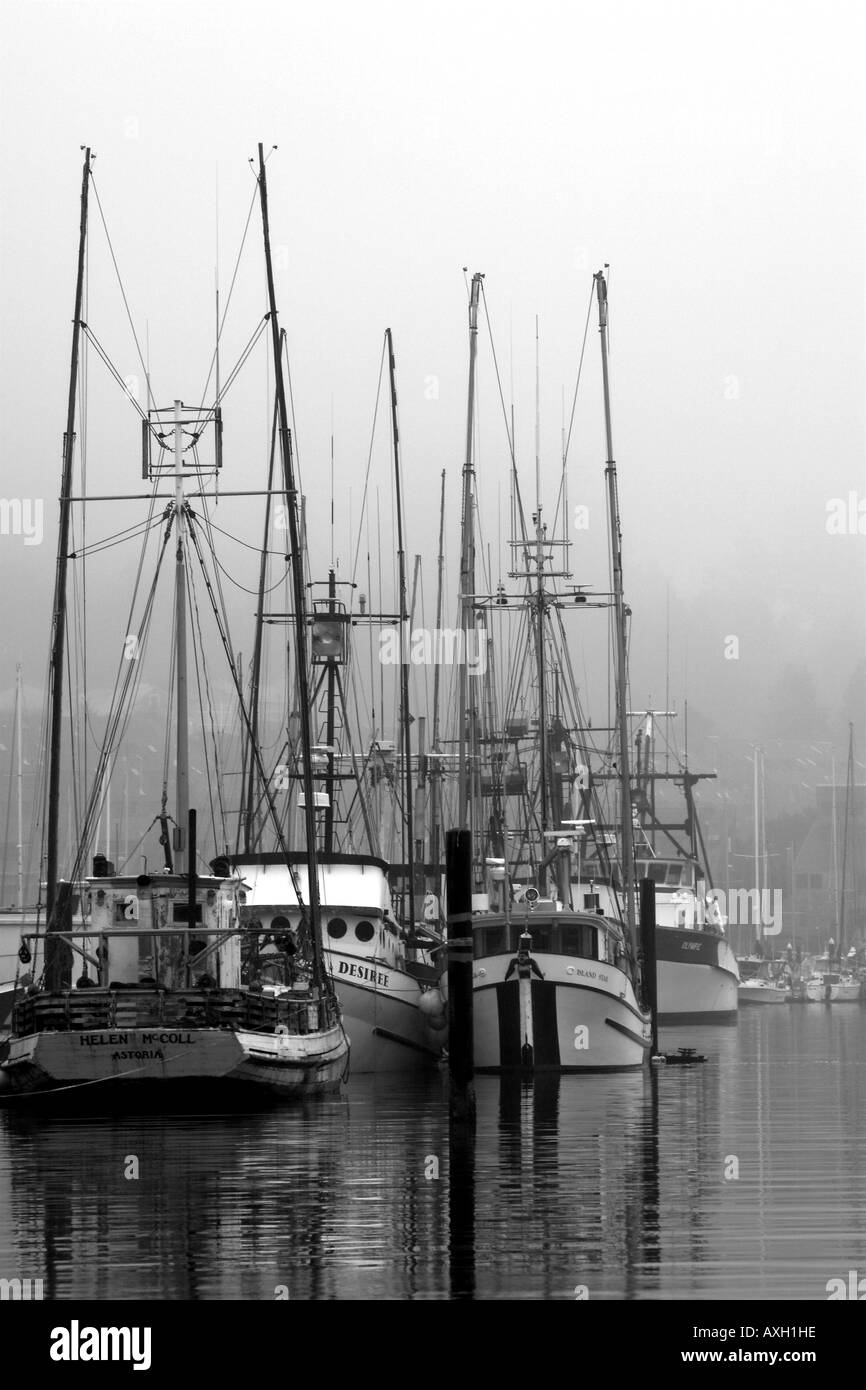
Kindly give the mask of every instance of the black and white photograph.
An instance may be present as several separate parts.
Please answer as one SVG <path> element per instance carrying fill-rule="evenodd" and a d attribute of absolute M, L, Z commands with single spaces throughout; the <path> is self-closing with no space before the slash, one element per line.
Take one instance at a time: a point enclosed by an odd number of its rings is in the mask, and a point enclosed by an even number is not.
<path fill-rule="evenodd" d="M 571 1303 L 570 1335 L 617 1369 L 759 1363 L 829 1370 L 857 1333 L 828 1303 L 866 1300 L 866 15 L 854 0 L 656 0 L 301 4 L 296 0 L 5 0 L 0 71 L 0 1302 L 15 1303 L 24 1361 L 53 1380 L 93 1370 L 270 1375 L 254 1346 L 290 1348 L 319 1329 L 299 1303 Z M 446 1375 L 467 1367 L 441 1324 L 435 1342 Z M 196 1303 L 204 1348 L 170 1342 Z M 432 1333 L 406 1347 L 419 1370 Z"/>

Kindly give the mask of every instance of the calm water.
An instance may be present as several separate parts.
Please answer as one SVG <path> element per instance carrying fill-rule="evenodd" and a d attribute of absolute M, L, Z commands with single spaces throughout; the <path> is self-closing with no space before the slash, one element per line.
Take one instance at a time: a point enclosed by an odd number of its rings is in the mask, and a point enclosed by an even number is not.
<path fill-rule="evenodd" d="M 855 1005 L 743 1009 L 737 1028 L 664 1030 L 662 1047 L 696 1046 L 708 1056 L 704 1066 L 663 1070 L 659 1076 L 566 1077 L 523 1088 L 490 1077 L 477 1080 L 478 1119 L 474 1153 L 458 1145 L 450 1156 L 444 1085 L 438 1076 L 423 1084 L 356 1078 L 341 1098 L 255 1116 L 47 1119 L 0 1112 L 0 1277 L 43 1278 L 45 1298 L 201 1299 L 272 1298 L 278 1284 L 293 1298 L 388 1299 L 572 1299 L 581 1284 L 593 1299 L 826 1299 L 826 1281 L 866 1267 L 866 1007 Z M 123 1177 L 130 1155 L 139 1159 L 139 1179 Z"/>

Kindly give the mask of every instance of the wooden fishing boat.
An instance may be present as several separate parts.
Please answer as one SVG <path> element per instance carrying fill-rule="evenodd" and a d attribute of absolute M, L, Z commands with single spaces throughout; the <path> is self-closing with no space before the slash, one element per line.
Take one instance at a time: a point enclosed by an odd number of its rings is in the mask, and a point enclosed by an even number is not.
<path fill-rule="evenodd" d="M 211 427 L 215 437 L 213 473 L 220 469 L 220 407 L 187 411 L 179 400 L 167 411 L 151 409 L 143 421 L 144 474 L 157 490 L 162 477 L 170 476 L 175 490 L 167 513 L 162 555 L 172 534 L 175 541 L 174 628 L 176 807 L 173 836 L 164 804 L 158 818 L 166 864 L 162 873 L 122 874 L 103 855 L 95 855 L 91 875 L 81 875 L 114 753 L 106 735 L 85 813 L 75 865 L 67 882 L 58 876 L 57 813 L 59 803 L 68 544 L 78 356 L 91 151 L 85 155 L 69 401 L 61 494 L 61 516 L 53 622 L 48 836 L 47 921 L 44 931 L 24 932 L 19 959 L 26 967 L 41 948 L 45 964 L 38 981 L 17 984 L 8 1054 L 0 1068 L 0 1085 L 6 1097 L 109 1102 L 155 1091 L 161 1103 L 175 1097 L 229 1101 L 237 1095 L 303 1098 L 338 1089 L 348 1069 L 349 1047 L 338 1002 L 321 951 L 310 733 L 308 724 L 306 618 L 297 506 L 272 277 L 264 155 L 259 145 L 259 181 L 285 495 L 291 547 L 298 687 L 302 712 L 302 759 L 307 800 L 305 894 L 281 838 L 270 794 L 265 792 L 305 928 L 304 944 L 289 982 L 261 978 L 250 932 L 241 917 L 247 889 L 226 858 L 215 858 L 203 874 L 197 862 L 196 813 L 189 803 L 187 660 L 187 566 L 198 552 L 193 518 L 184 495 L 184 453 Z M 241 720 L 249 727 L 238 671 L 229 657 Z M 79 885 L 81 925 L 72 921 L 72 883 Z M 203 491 L 207 468 L 197 462 L 196 477 Z M 253 740 L 252 756 L 260 761 L 260 751 Z M 150 462 L 154 440 L 159 456 Z"/>

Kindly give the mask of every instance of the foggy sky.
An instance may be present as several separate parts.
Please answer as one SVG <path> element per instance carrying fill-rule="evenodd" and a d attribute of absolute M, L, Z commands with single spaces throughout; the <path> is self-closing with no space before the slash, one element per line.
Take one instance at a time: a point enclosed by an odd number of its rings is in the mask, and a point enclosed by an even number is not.
<path fill-rule="evenodd" d="M 200 399 L 213 347 L 215 263 L 224 303 L 254 185 L 247 162 L 259 141 L 280 146 L 268 164 L 279 313 L 288 334 L 301 472 L 316 551 L 327 563 L 331 415 L 335 450 L 335 560 L 349 578 L 385 327 L 395 335 L 409 554 L 421 553 L 427 621 L 434 598 L 439 476 L 448 470 L 448 565 L 455 576 L 466 399 L 466 268 L 483 271 L 507 402 L 513 387 L 521 486 L 534 505 L 535 317 L 540 317 L 542 502 L 551 508 L 559 481 L 563 391 L 570 409 L 593 271 L 609 262 L 614 446 L 620 477 L 626 595 L 632 609 L 632 704 L 661 703 L 667 681 L 665 607 L 670 604 L 670 691 L 729 733 L 757 737 L 773 684 L 791 663 L 812 674 L 820 700 L 839 717 L 852 673 L 865 656 L 864 535 L 827 533 L 828 503 L 866 498 L 864 459 L 864 21 L 858 4 L 387 5 L 6 3 L 0 71 L 3 170 L 0 251 L 0 494 L 46 500 L 43 544 L 0 536 L 0 696 L 7 709 L 19 657 L 36 701 L 47 655 L 77 242 L 82 142 L 96 150 L 95 179 L 137 331 L 147 343 L 157 404 Z M 607 587 L 603 499 L 604 444 L 597 325 L 594 308 L 569 459 L 569 501 L 590 506 L 590 531 L 572 534 L 575 578 Z M 91 354 L 88 393 L 88 486 L 94 491 L 140 491 L 139 431 L 135 417 Z M 264 344 L 226 404 L 226 487 L 263 486 L 272 383 Z M 479 499 L 497 578 L 499 529 L 507 533 L 507 445 L 483 313 L 479 338 Z M 92 199 L 88 320 L 124 375 L 141 373 L 95 203 Z M 266 309 L 259 209 L 254 209 L 222 351 L 224 374 Z M 127 583 L 114 550 L 91 570 L 91 623 L 112 626 L 112 672 Z M 391 551 L 391 484 L 383 396 L 372 474 Z M 90 537 L 127 526 L 138 513 L 92 506 Z M 218 523 L 255 540 L 258 513 L 221 504 Z M 233 595 L 237 645 L 249 646 L 252 600 Z M 250 584 L 256 557 L 247 552 L 236 573 Z M 593 637 L 587 667 L 605 660 Z"/>

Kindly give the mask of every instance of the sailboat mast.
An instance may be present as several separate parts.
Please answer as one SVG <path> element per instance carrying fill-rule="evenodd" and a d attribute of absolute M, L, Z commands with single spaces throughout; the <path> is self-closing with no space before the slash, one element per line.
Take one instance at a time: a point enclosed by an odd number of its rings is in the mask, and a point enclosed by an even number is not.
<path fill-rule="evenodd" d="M 183 875 L 187 868 L 187 830 L 189 818 L 188 694 L 186 613 L 187 605 L 186 580 L 186 527 L 183 473 L 183 403 L 176 399 L 174 403 L 174 439 L 176 534 L 175 611 L 176 677 L 176 815 L 174 873 Z"/>
<path fill-rule="evenodd" d="M 475 580 L 473 449 L 478 318 L 478 303 L 483 275 L 476 272 L 472 277 L 469 308 L 469 373 L 465 459 L 463 471 L 461 538 L 460 605 L 461 628 L 464 635 L 464 657 L 459 666 L 458 724 L 459 728 L 458 807 L 456 824 L 471 827 L 470 784 L 467 749 L 468 691 L 466 658 L 469 652 L 469 632 L 474 628 L 473 607 Z"/>
<path fill-rule="evenodd" d="M 757 893 L 757 915 L 758 929 L 757 936 L 758 942 L 763 940 L 761 901 L 761 876 L 760 841 L 759 786 L 759 750 L 757 745 L 754 750 L 754 767 L 753 790 L 754 812 L 754 862 L 755 882 Z"/>
<path fill-rule="evenodd" d="M 837 952 L 841 960 L 842 946 L 845 937 L 846 913 L 848 844 L 849 840 L 849 822 L 854 782 L 854 764 L 853 723 L 849 723 L 849 743 L 846 782 L 846 790 L 843 837 L 842 874 L 839 913 L 839 924 L 837 944 Z"/>
<path fill-rule="evenodd" d="M 298 497 L 294 475 L 291 436 L 288 423 L 279 326 L 276 305 L 270 242 L 266 178 L 263 145 L 258 143 L 260 197 L 277 403 L 279 414 L 280 447 L 287 507 L 291 560 L 300 734 L 304 796 L 304 816 L 308 874 L 308 897 L 311 920 L 312 947 L 321 982 L 325 979 L 320 932 L 320 905 L 313 774 L 308 661 L 307 654 L 307 620 L 302 557 L 299 532 Z"/>
<path fill-rule="evenodd" d="M 79 242 L 66 429 L 64 437 L 63 464 L 60 494 L 60 517 L 53 610 L 53 624 L 50 666 L 50 712 L 46 878 L 47 882 L 46 915 L 48 923 L 52 925 L 57 893 L 60 778 L 62 757 L 61 740 L 66 617 L 67 559 L 70 524 L 80 330 L 84 278 L 91 151 L 87 146 L 85 153 L 82 181 Z"/>
<path fill-rule="evenodd" d="M 616 635 L 616 705 L 619 740 L 620 806 L 623 875 L 628 931 L 632 951 L 636 952 L 636 933 L 634 887 L 634 853 L 631 796 L 629 734 L 627 710 L 627 664 L 626 617 L 623 589 L 621 534 L 618 500 L 616 465 L 613 454 L 608 365 L 608 320 L 607 289 L 604 273 L 600 271 L 595 274 L 599 314 L 607 458 L 605 473 L 607 487 Z"/>
<path fill-rule="evenodd" d="M 398 551 L 401 685 L 401 737 L 403 748 L 404 797 L 404 829 L 406 849 L 406 878 L 408 882 L 408 926 L 415 928 L 415 896 L 414 837 L 411 764 L 411 739 L 409 697 L 409 646 L 407 593 L 402 506 L 401 476 L 395 369 L 392 334 L 389 327 L 386 332 L 388 349 L 395 476 L 395 493 Z M 404 889 L 404 904 L 407 897 Z"/>
<path fill-rule="evenodd" d="M 436 874 L 436 888 L 438 893 L 438 869 L 440 852 L 441 794 L 441 764 L 439 759 L 440 703 L 440 664 L 437 660 L 434 666 L 432 731 L 432 751 L 435 756 L 432 763 L 431 785 L 431 863 Z M 441 632 L 443 592 L 444 554 L 445 470 L 441 470 L 441 485 L 438 553 L 437 560 L 437 587 L 436 628 L 437 634 Z"/>
<path fill-rule="evenodd" d="M 17 910 L 22 911 L 24 907 L 23 835 L 23 758 L 22 735 L 22 702 L 23 698 L 22 675 L 22 665 L 18 663 L 16 669 L 16 739 L 17 761 L 17 825 L 18 831 L 17 854 Z"/>

